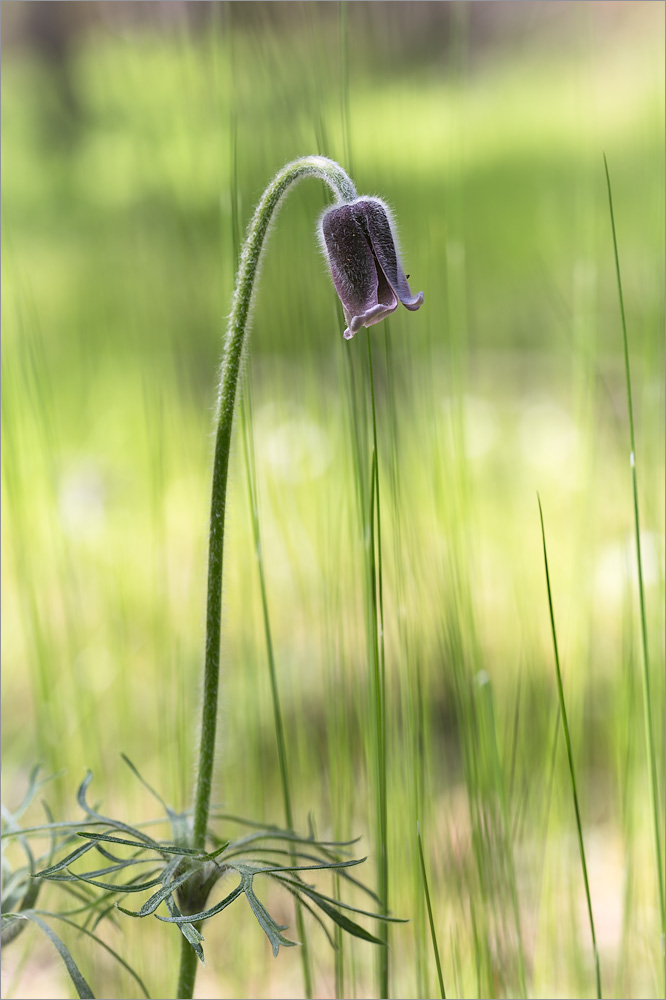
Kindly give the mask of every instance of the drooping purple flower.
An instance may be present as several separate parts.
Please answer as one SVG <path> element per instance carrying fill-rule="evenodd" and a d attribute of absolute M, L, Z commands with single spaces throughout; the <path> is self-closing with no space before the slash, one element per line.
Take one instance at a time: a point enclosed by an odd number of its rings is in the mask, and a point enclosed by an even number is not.
<path fill-rule="evenodd" d="M 343 306 L 347 327 L 343 336 L 349 340 L 363 327 L 368 327 L 379 322 L 396 310 L 399 302 L 412 311 L 418 310 L 424 300 L 423 291 L 413 296 L 400 263 L 397 245 L 388 208 L 379 198 L 362 197 L 350 202 L 336 205 L 327 210 L 322 217 L 320 226 L 323 243 L 330 265 L 335 288 Z"/>

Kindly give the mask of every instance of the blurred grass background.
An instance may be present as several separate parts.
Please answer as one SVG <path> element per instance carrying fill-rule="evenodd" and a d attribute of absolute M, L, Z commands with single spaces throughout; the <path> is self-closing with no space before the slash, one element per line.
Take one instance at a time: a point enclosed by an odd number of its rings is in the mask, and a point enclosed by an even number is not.
<path fill-rule="evenodd" d="M 642 716 L 639 629 L 622 340 L 602 158 L 605 149 L 611 169 L 630 343 L 658 772 L 664 802 L 664 3 L 4 3 L 2 7 L 2 517 L 3 800 L 18 803 L 34 761 L 63 774 L 50 786 L 49 803 L 63 819 L 75 816 L 74 791 L 88 766 L 106 810 L 135 821 L 152 808 L 118 757 L 122 749 L 177 808 L 190 805 L 203 640 L 207 524 L 215 385 L 235 269 L 231 178 L 237 177 L 241 229 L 274 171 L 298 155 L 319 151 L 342 162 L 361 192 L 382 195 L 395 211 L 412 289 L 425 291 L 425 307 L 372 328 L 383 527 L 387 682 L 391 907 L 411 921 L 391 932 L 393 996 L 430 996 L 436 982 L 418 866 L 415 822 L 420 819 L 447 990 L 453 996 L 517 996 L 517 937 L 510 901 L 515 883 L 530 996 L 592 996 L 592 963 L 563 741 L 554 746 L 558 708 L 536 498 L 544 505 L 556 615 L 606 996 L 659 996 L 663 972 Z M 368 727 L 368 644 L 354 440 L 370 470 L 366 333 L 347 344 L 314 227 L 327 196 L 317 184 L 293 192 L 270 239 L 255 311 L 249 365 L 260 516 L 271 619 L 297 822 L 304 830 L 311 810 L 320 833 L 361 836 L 372 879 L 373 818 Z M 240 439 L 237 435 L 229 506 L 223 644 L 224 671 L 216 799 L 237 815 L 283 822 L 258 584 Z M 209 963 L 198 982 L 198 996 L 300 996 L 300 963 L 294 949 L 274 959 L 251 914 L 240 908 L 207 929 Z M 4 997 L 69 996 L 58 958 L 30 932 L 2 958 Z M 112 933 L 159 997 L 175 982 L 176 938 L 155 923 Z M 346 996 L 373 996 L 372 946 L 356 943 L 343 951 Z M 111 996 L 125 996 L 130 983 L 77 942 L 83 970 Z M 318 995 L 334 996 L 334 956 L 316 927 L 311 936 Z M 294 927 L 290 902 L 277 896 L 271 910 Z"/>

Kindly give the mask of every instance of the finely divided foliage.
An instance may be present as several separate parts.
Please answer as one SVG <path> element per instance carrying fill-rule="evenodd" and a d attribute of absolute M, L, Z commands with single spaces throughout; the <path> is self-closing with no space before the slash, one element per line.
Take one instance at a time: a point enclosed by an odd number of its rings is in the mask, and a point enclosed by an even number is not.
<path fill-rule="evenodd" d="M 88 803 L 87 795 L 93 776 L 88 772 L 76 796 L 85 817 L 79 822 L 51 822 L 22 830 L 19 819 L 42 785 L 34 771 L 29 795 L 15 814 L 4 813 L 5 846 L 17 837 L 24 850 L 27 862 L 4 881 L 2 930 L 3 945 L 11 942 L 30 921 L 39 927 L 58 950 L 80 998 L 95 996 L 66 946 L 49 925 L 53 920 L 66 922 L 101 946 L 130 973 L 147 997 L 147 988 L 134 970 L 95 933 L 102 920 L 115 921 L 118 912 L 137 918 L 153 917 L 174 925 L 202 964 L 205 939 L 199 927 L 244 895 L 275 956 L 280 948 L 297 944 L 282 934 L 287 928 L 277 923 L 255 893 L 255 879 L 264 875 L 301 901 L 333 942 L 325 918 L 356 938 L 377 944 L 379 939 L 347 914 L 377 918 L 376 912 L 351 906 L 322 892 L 309 881 L 311 871 L 333 870 L 351 886 L 362 889 L 375 906 L 377 898 L 348 871 L 366 860 L 348 856 L 353 843 L 319 841 L 311 829 L 307 837 L 276 827 L 253 823 L 214 811 L 216 823 L 244 831 L 224 841 L 211 832 L 215 850 L 202 852 L 184 845 L 191 837 L 192 812 L 179 813 L 167 806 L 128 759 L 124 760 L 163 807 L 166 816 L 136 827 L 102 814 Z M 40 888 L 47 882 L 58 884 L 76 906 L 67 913 L 34 909 Z M 206 906 L 207 897 L 218 881 L 238 875 L 239 883 L 216 904 Z M 155 837 L 145 831 L 166 823 L 170 828 L 170 838 Z M 127 905 L 135 894 L 149 894 L 138 910 Z M 35 854 L 30 842 L 44 843 L 48 841 L 46 852 Z M 163 904 L 167 913 L 157 912 Z"/>

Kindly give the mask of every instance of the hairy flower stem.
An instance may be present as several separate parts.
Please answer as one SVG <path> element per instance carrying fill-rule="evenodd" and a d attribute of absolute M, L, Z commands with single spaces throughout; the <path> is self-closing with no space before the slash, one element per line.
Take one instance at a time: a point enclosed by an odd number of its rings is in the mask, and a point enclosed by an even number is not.
<path fill-rule="evenodd" d="M 189 1000 L 193 997 L 194 987 L 199 960 L 196 953 L 185 937 L 181 935 L 181 945 L 180 964 L 177 991 L 177 997 L 181 1000 Z"/>
<path fill-rule="evenodd" d="M 356 196 L 355 187 L 343 169 L 333 161 L 319 155 L 294 160 L 279 171 L 264 193 L 255 211 L 242 248 L 230 318 L 226 336 L 219 386 L 210 522 L 205 661 L 199 763 L 194 808 L 193 847 L 204 850 L 206 842 L 215 753 L 219 675 L 224 534 L 228 470 L 234 410 L 255 283 L 263 247 L 271 221 L 283 197 L 293 184 L 306 177 L 314 177 L 327 183 L 338 201 L 352 201 Z M 191 1000 L 195 976 L 180 976 L 179 1000 Z M 181 959 L 181 973 L 186 962 L 184 950 Z"/>

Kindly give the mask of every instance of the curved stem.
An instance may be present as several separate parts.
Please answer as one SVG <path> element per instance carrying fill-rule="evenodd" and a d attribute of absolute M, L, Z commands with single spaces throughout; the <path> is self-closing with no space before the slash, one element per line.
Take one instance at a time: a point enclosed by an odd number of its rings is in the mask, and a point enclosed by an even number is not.
<path fill-rule="evenodd" d="M 251 221 L 241 254 L 231 314 L 227 332 L 219 388 L 216 444 L 214 462 L 210 521 L 205 662 L 199 765 L 194 810 L 193 846 L 202 850 L 205 846 L 214 763 L 219 673 L 224 533 L 228 468 L 234 409 L 256 276 L 264 243 L 271 220 L 283 196 L 293 184 L 308 176 L 315 177 L 327 183 L 338 200 L 353 200 L 356 196 L 354 185 L 339 165 L 325 157 L 314 156 L 298 159 L 282 168 L 263 194 Z"/>
<path fill-rule="evenodd" d="M 338 201 L 350 201 L 356 198 L 356 190 L 350 178 L 336 162 L 321 156 L 309 156 L 293 161 L 281 169 L 264 192 L 251 221 L 241 253 L 231 313 L 226 336 L 218 394 L 217 429 L 213 473 L 209 542 L 205 661 L 199 762 L 194 807 L 192 847 L 205 849 L 214 768 L 219 678 L 224 536 L 228 471 L 234 410 L 257 272 L 270 223 L 283 197 L 293 184 L 307 177 L 314 177 L 327 183 Z M 191 1000 L 196 976 L 196 957 L 190 945 L 183 938 L 178 989 L 179 1000 Z"/>

